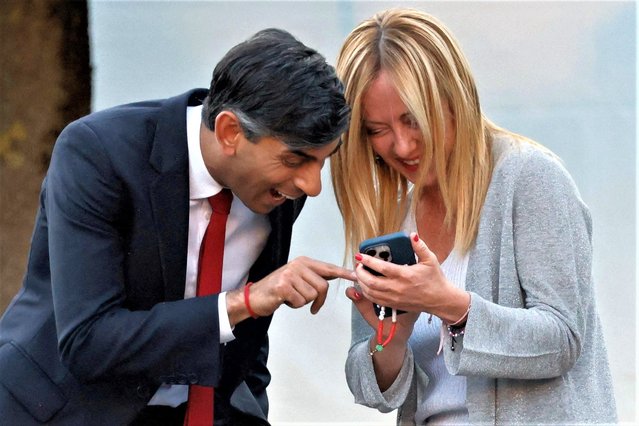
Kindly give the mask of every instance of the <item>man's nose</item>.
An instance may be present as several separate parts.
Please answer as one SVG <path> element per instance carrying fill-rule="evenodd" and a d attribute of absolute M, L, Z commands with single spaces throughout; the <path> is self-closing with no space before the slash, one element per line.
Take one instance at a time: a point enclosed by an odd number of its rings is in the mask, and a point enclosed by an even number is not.
<path fill-rule="evenodd" d="M 295 179 L 295 185 L 307 195 L 311 197 L 314 197 L 320 194 L 322 188 L 321 179 L 321 175 L 322 165 L 318 163 L 311 163 L 304 167 L 298 170 L 298 173 Z"/>

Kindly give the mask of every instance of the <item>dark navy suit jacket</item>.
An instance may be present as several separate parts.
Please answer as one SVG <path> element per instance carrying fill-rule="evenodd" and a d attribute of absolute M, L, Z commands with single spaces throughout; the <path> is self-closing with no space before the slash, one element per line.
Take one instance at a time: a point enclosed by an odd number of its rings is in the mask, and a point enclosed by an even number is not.
<path fill-rule="evenodd" d="M 265 389 L 271 378 L 266 366 L 268 350 L 267 331 L 271 318 L 248 319 L 235 326 L 236 339 L 226 345 L 219 345 L 217 295 L 184 300 L 189 204 L 188 155 L 186 133 L 186 106 L 199 104 L 207 92 L 200 89 L 169 99 L 130 104 L 91 114 L 67 126 L 56 143 L 49 170 L 44 181 L 23 287 L 0 320 L 0 421 L 9 424 L 119 425 L 129 423 L 146 404 L 161 383 L 180 384 L 195 383 L 216 388 L 216 423 L 266 424 L 268 405 Z M 292 226 L 305 201 L 287 202 L 269 214 L 272 230 L 266 246 L 251 270 L 250 281 L 256 281 L 287 262 Z"/>

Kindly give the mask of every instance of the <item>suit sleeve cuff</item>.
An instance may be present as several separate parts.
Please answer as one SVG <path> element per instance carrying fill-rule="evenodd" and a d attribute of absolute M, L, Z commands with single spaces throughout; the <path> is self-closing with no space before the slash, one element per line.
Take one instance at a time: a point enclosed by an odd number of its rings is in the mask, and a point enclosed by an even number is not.
<path fill-rule="evenodd" d="M 232 328 L 230 324 L 226 303 L 226 292 L 219 293 L 218 302 L 219 328 L 220 340 L 221 344 L 230 342 L 235 339 Z"/>

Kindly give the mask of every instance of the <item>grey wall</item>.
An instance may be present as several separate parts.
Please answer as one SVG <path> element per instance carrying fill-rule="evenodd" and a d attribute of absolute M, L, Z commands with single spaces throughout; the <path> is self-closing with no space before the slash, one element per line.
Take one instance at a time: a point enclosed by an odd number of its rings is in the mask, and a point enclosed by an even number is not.
<path fill-rule="evenodd" d="M 561 156 L 593 213 L 597 301 L 605 330 L 621 420 L 631 423 L 636 417 L 636 195 L 636 5 L 632 2 L 241 2 L 132 2 L 92 0 L 90 5 L 94 76 L 94 106 L 96 110 L 124 102 L 170 96 L 194 87 L 207 87 L 213 67 L 226 50 L 258 30 L 270 26 L 284 27 L 333 62 L 343 38 L 359 21 L 386 7 L 406 5 L 428 11 L 446 22 L 460 40 L 474 70 L 486 114 L 502 126 L 536 139 Z M 343 295 L 346 283 L 333 284 L 326 305 L 316 317 L 309 314 L 308 309 L 294 310 L 283 308 L 276 314 L 271 330 L 271 419 L 274 424 L 394 424 L 394 414 L 383 415 L 353 403 L 342 374 L 349 341 L 350 303 Z M 324 170 L 324 193 L 310 201 L 295 227 L 292 255 L 308 255 L 336 263 L 342 263 L 343 236 L 340 216 L 335 206 L 327 169 Z"/>

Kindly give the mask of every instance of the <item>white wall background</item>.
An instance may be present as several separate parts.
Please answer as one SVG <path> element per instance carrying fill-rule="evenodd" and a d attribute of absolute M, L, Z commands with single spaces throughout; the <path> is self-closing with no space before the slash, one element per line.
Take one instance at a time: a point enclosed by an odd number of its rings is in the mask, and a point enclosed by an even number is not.
<path fill-rule="evenodd" d="M 90 11 L 95 110 L 131 101 L 172 96 L 194 87 L 208 87 L 214 65 L 228 49 L 260 29 L 273 26 L 287 29 L 302 41 L 320 51 L 333 63 L 344 36 L 361 20 L 388 6 L 412 6 L 440 17 L 457 35 L 473 67 L 486 114 L 500 125 L 534 138 L 561 155 L 591 209 L 594 221 L 595 271 L 599 309 L 605 329 L 621 421 L 629 423 L 637 420 L 636 284 L 637 188 L 636 131 L 636 6 L 634 2 L 295 2 L 114 1 L 91 0 Z M 316 317 L 309 314 L 308 309 L 294 310 L 285 307 L 276 313 L 271 330 L 271 354 L 269 365 L 273 374 L 270 419 L 274 425 L 325 424 L 394 424 L 394 413 L 384 415 L 354 404 L 344 381 L 343 366 L 349 344 L 350 303 L 343 295 L 344 283 L 333 284 L 326 305 Z M 342 262 L 343 236 L 341 220 L 333 198 L 328 169 L 324 170 L 324 193 L 309 202 L 295 227 L 292 256 L 305 255 L 336 263 Z"/>

